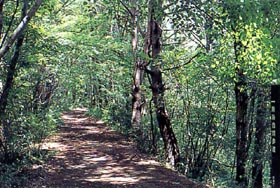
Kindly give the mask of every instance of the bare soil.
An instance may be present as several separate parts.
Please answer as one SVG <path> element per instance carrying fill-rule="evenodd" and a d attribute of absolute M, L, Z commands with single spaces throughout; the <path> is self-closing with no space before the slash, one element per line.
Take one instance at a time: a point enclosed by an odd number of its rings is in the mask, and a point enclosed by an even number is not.
<path fill-rule="evenodd" d="M 30 187 L 57 188 L 194 188 L 207 187 L 195 183 L 174 171 L 165 167 L 160 163 L 145 155 L 140 153 L 136 148 L 135 144 L 129 141 L 123 136 L 107 126 L 101 121 L 94 120 L 85 115 L 86 109 L 77 109 L 63 114 L 64 124 L 57 135 L 52 137 L 42 146 L 49 151 L 54 152 L 56 154 L 49 158 L 43 168 L 45 173 L 43 177 L 34 184 L 29 184 Z"/>

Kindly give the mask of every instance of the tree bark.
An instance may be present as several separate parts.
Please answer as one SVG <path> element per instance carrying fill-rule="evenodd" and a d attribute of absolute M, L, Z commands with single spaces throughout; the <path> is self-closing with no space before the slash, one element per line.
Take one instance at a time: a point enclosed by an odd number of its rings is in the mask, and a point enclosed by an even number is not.
<path fill-rule="evenodd" d="M 6 41 L 5 42 L 3 46 L 0 50 L 0 59 L 7 53 L 12 46 L 16 40 L 21 34 L 24 30 L 30 21 L 31 19 L 35 14 L 40 6 L 43 2 L 45 0 L 37 0 L 37 1 L 28 13 L 24 16 L 19 24 L 14 31 L 10 38 Z"/>
<path fill-rule="evenodd" d="M 24 40 L 24 35 L 21 33 L 17 39 L 16 45 L 15 46 L 15 50 L 12 57 L 10 62 L 8 71 L 7 73 L 5 85 L 4 84 L 2 95 L 0 99 L 0 124 L 2 131 L 1 129 L 0 142 L 0 147 L 3 147 L 4 153 L 4 161 L 7 162 L 12 159 L 10 158 L 8 149 L 4 143 L 5 137 L 6 139 L 9 135 L 8 127 L 7 127 L 5 122 L 3 121 L 6 109 L 8 103 L 8 99 L 10 91 L 11 90 L 13 85 L 14 77 L 16 70 L 16 66 L 18 62 L 18 60 L 20 56 L 20 50 Z M 24 0 L 24 5 L 22 9 L 22 19 L 26 14 L 26 13 L 28 6 L 28 0 Z"/>
<path fill-rule="evenodd" d="M 143 75 L 144 71 L 141 66 L 141 62 L 137 56 L 138 38 L 138 28 L 137 24 L 138 20 L 137 11 L 137 0 L 132 0 L 131 2 L 132 6 L 131 11 L 132 16 L 132 20 L 131 21 L 134 29 L 132 35 L 132 50 L 134 61 L 134 72 L 133 76 L 132 93 L 132 110 L 131 127 L 139 129 L 141 122 L 141 116 L 142 96 L 142 91 L 141 84 L 142 86 Z"/>
<path fill-rule="evenodd" d="M 2 35 L 3 23 L 3 12 L 4 0 L 0 0 L 0 39 L 2 39 Z"/>
<path fill-rule="evenodd" d="M 248 101 L 249 99 L 247 91 L 247 84 L 246 77 L 243 72 L 242 68 L 240 68 L 240 63 L 242 63 L 241 54 L 242 46 L 241 42 L 238 42 L 238 40 L 235 40 L 234 45 L 235 52 L 236 70 L 236 77 L 235 86 L 236 112 L 236 165 L 237 163 L 236 170 L 236 181 L 241 185 L 244 187 L 248 187 L 248 180 L 246 170 L 246 164 L 248 157 L 248 129 L 249 129 L 247 116 L 248 106 Z"/>
<path fill-rule="evenodd" d="M 153 97 L 153 102 L 155 107 L 157 119 L 160 130 L 161 135 L 164 143 L 165 155 L 165 159 L 168 164 L 172 166 L 176 167 L 180 160 L 179 149 L 176 137 L 173 131 L 171 123 L 165 104 L 164 94 L 164 90 L 165 90 L 162 77 L 162 73 L 159 67 L 153 65 L 152 61 L 151 64 L 150 69 L 146 68 L 146 72 L 151 76 L 151 86 Z M 160 10 L 161 4 L 160 2 L 158 3 L 151 1 L 150 7 L 150 13 L 148 21 L 148 24 L 145 48 L 145 53 L 150 56 L 151 51 L 151 57 L 153 61 L 158 59 L 160 53 L 162 48 L 161 39 L 162 30 L 159 24 L 161 22 L 156 20 L 155 10 Z M 158 19 L 161 20 L 161 18 Z"/>
<path fill-rule="evenodd" d="M 17 41 L 15 46 L 15 50 L 10 62 L 8 71 L 7 73 L 5 85 L 4 84 L 2 95 L 0 99 L 0 117 L 5 113 L 6 107 L 7 106 L 9 93 L 12 87 L 15 73 L 16 67 L 20 54 L 20 49 L 23 44 L 24 38 L 24 36 L 21 32 L 20 34 L 17 38 Z M 24 6 L 22 12 L 22 18 L 26 17 L 26 11 L 28 6 L 28 2 L 26 1 L 24 1 Z"/>
<path fill-rule="evenodd" d="M 256 118 L 256 129 L 255 133 L 254 150 L 252 165 L 252 175 L 253 183 L 252 183 L 254 188 L 262 188 L 263 186 L 263 168 L 264 154 L 266 142 L 265 144 L 266 121 L 266 112 L 267 108 L 265 100 L 266 95 L 264 89 L 260 89 L 258 93 L 257 105 Z"/>
<path fill-rule="evenodd" d="M 164 144 L 165 154 L 165 158 L 166 162 L 172 166 L 176 167 L 180 159 L 178 143 L 175 135 L 173 131 L 170 119 L 165 105 L 164 92 L 164 86 L 160 69 L 156 68 L 152 68 L 154 69 L 147 71 L 151 74 L 152 83 L 151 87 L 153 96 L 153 101 L 156 111 L 156 115 L 161 134 Z"/>

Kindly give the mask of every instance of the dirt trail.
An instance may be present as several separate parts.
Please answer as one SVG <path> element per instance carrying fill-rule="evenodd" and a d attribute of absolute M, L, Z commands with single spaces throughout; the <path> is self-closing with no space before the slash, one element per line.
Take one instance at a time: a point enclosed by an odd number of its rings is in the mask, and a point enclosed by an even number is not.
<path fill-rule="evenodd" d="M 58 188 L 184 188 L 203 187 L 192 182 L 183 176 L 179 176 L 176 172 L 166 168 L 159 163 L 142 154 L 138 151 L 133 143 L 129 142 L 122 136 L 105 125 L 100 121 L 95 121 L 89 118 L 84 115 L 86 109 L 76 109 L 63 115 L 64 123 L 60 130 L 58 135 L 51 138 L 48 142 L 43 145 L 45 149 L 53 151 L 58 151 L 57 154 L 49 159 L 45 167 L 46 172 L 43 183 L 39 187 Z"/>

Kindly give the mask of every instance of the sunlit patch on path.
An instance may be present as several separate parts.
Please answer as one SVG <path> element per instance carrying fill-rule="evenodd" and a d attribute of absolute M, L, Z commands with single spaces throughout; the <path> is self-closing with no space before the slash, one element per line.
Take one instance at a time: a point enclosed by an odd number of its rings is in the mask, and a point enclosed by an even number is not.
<path fill-rule="evenodd" d="M 56 154 L 48 160 L 45 169 L 46 173 L 43 181 L 39 187 L 60 188 L 183 188 L 204 187 L 191 182 L 186 178 L 169 169 L 167 169 L 157 162 L 140 153 L 137 150 L 134 144 L 128 141 L 121 135 L 107 127 L 102 121 L 93 119 L 85 116 L 86 109 L 81 108 L 63 114 L 64 124 L 61 128 L 58 135 L 54 136 L 47 142 L 43 145 L 44 149 L 57 152 Z"/>

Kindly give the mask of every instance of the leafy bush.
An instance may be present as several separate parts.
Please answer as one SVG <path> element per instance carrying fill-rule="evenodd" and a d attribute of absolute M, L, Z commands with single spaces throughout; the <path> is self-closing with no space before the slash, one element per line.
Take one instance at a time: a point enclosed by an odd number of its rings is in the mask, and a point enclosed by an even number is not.
<path fill-rule="evenodd" d="M 102 117 L 102 109 L 99 108 L 99 107 L 96 107 L 88 109 L 88 112 L 87 110 L 86 115 L 92 116 L 98 119 L 101 119 Z"/>
<path fill-rule="evenodd" d="M 44 155 L 41 151 L 41 143 L 43 139 L 44 139 L 55 131 L 57 126 L 60 122 L 60 114 L 55 111 L 50 110 L 44 114 L 34 114 L 30 113 L 23 115 L 21 115 L 16 118 L 13 114 L 9 114 L 9 118 L 5 122 L 5 126 L 3 127 L 4 133 L 4 143 L 1 149 L 0 157 L 1 161 L 0 176 L 0 182 L 2 187 L 11 187 L 15 185 L 21 185 L 25 182 L 27 178 L 24 173 L 24 170 L 28 169 L 34 164 L 42 163 Z M 9 119 L 13 119 L 12 121 Z"/>

